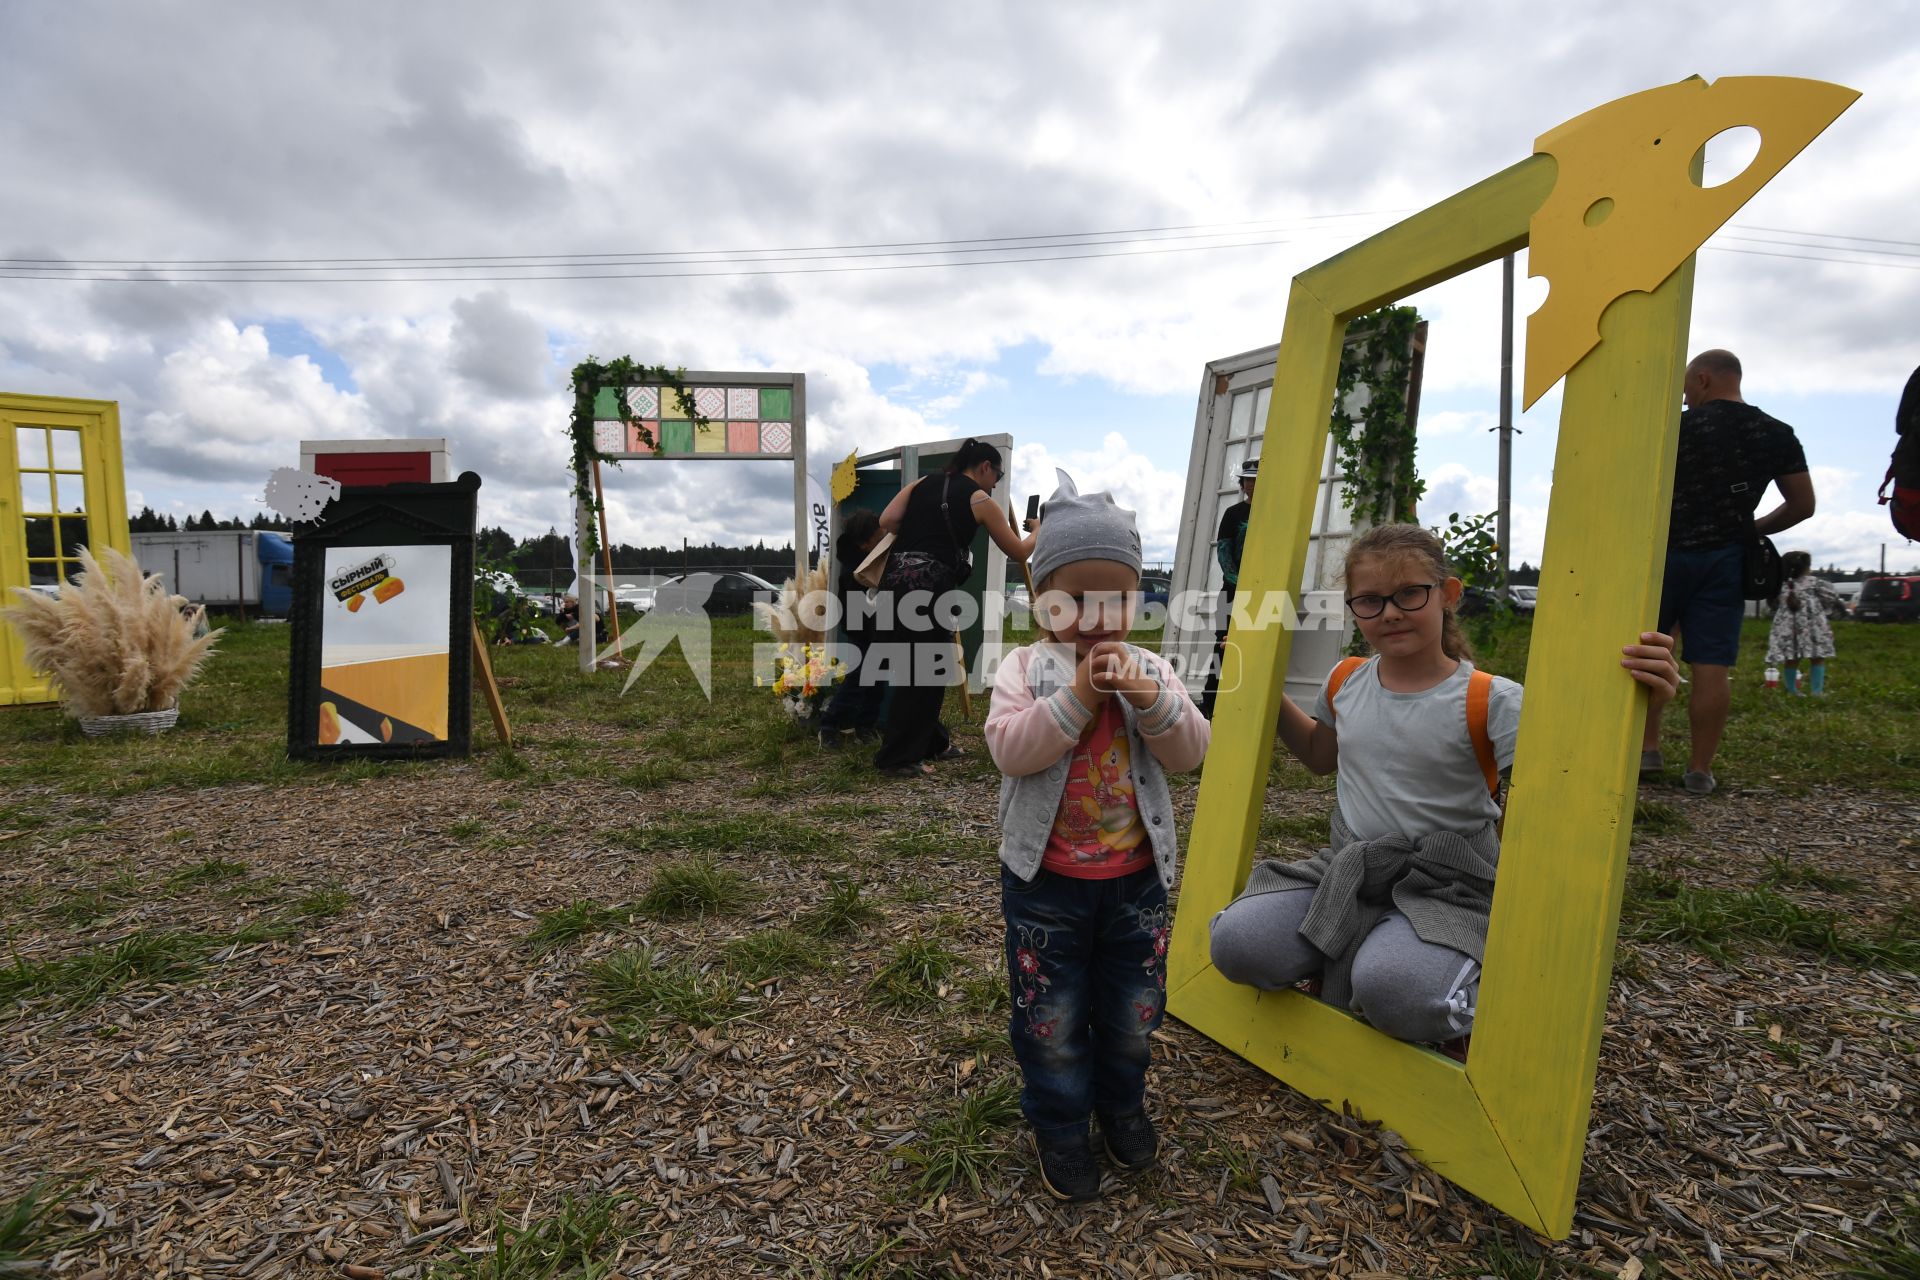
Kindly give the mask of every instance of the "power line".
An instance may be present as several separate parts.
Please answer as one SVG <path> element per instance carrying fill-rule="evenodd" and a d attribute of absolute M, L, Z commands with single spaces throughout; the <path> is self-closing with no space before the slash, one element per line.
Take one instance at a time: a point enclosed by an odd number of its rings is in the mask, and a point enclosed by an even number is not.
<path fill-rule="evenodd" d="M 1230 244 L 1187 245 L 1170 248 L 981 259 L 953 262 L 916 262 L 850 266 L 786 267 L 750 270 L 605 272 L 556 275 L 385 277 L 223 277 L 205 278 L 170 276 L 37 275 L 0 271 L 0 279 L 143 283 L 292 283 L 315 284 L 362 283 L 465 283 L 487 282 L 746 277 L 921 270 L 1217 251 L 1292 243 L 1292 236 Z"/>
<path fill-rule="evenodd" d="M 1125 245 L 1162 245 L 1171 240 L 1224 240 L 1245 232 L 1212 228 L 1278 227 L 1279 218 L 1239 223 L 1193 224 L 1106 232 L 1052 233 L 966 239 L 772 249 L 664 251 L 590 255 L 500 255 L 473 258 L 257 259 L 180 260 L 138 275 L 101 274 L 107 266 L 141 262 L 133 259 L 0 259 L 0 279 L 90 282 L 276 284 L 299 283 L 462 283 L 630 279 L 712 278 L 845 273 L 1000 265 L 1240 249 L 1289 243 L 1298 238 L 1341 233 L 1342 226 L 1298 226 L 1290 236 L 1094 253 L 1043 253 L 1038 251 Z M 1900 248 L 1880 249 L 1731 234 L 1722 238 L 1777 248 L 1745 249 L 1711 242 L 1704 247 L 1718 251 L 1847 265 L 1920 269 L 1920 264 L 1888 260 L 1920 256 Z M 716 270 L 577 271 L 564 274 L 344 275 L 346 271 L 529 271 L 559 267 L 656 266 L 664 267 L 735 266 L 745 269 Z M 1789 237 L 1821 237 L 1920 248 L 1920 243 L 1814 232 L 1735 227 Z M 843 262 L 868 258 L 955 257 L 1011 253 L 1021 255 L 867 265 L 781 265 Z M 1398 210 L 1305 216 L 1300 221 L 1316 223 L 1386 216 Z M 249 274 L 274 263 L 273 270 L 303 272 L 298 276 Z M 233 263 L 229 266 L 190 265 L 186 263 Z M 675 259 L 641 263 L 640 258 Z"/>
<path fill-rule="evenodd" d="M 1117 236 L 1134 237 L 1183 232 L 1211 232 L 1227 236 L 1249 228 L 1275 229 L 1287 223 L 1310 223 L 1340 219 L 1377 218 L 1410 211 L 1405 208 L 1218 223 L 1054 233 L 1041 233 L 955 239 L 788 247 L 698 250 L 634 250 L 613 252 L 493 255 L 445 255 L 414 257 L 163 259 L 0 259 L 0 266 L 91 269 L 121 266 L 204 268 L 292 267 L 307 264 L 331 264 L 340 269 L 364 269 L 368 264 L 485 263 L 579 260 L 583 262 L 633 258 L 733 257 L 747 255 L 783 256 L 816 253 L 835 255 L 845 251 L 898 249 L 939 251 L 944 246 L 983 245 L 1006 249 L 1021 241 L 1070 240 Z M 1197 238 L 1165 234 L 1166 239 Z"/>

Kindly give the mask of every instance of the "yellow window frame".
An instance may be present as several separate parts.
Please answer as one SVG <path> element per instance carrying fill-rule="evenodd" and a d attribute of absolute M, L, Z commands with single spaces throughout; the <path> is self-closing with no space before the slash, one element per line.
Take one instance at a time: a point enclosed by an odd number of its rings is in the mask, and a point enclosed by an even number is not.
<path fill-rule="evenodd" d="M 1559 347 L 1577 351 L 1566 374 L 1537 617 L 1471 1051 L 1465 1064 L 1378 1033 L 1343 1011 L 1295 992 L 1265 992 L 1226 981 L 1208 960 L 1208 921 L 1244 887 L 1261 816 L 1292 633 L 1281 626 L 1233 626 L 1211 746 L 1201 784 L 1169 959 L 1169 1012 L 1311 1098 L 1394 1128 L 1430 1168 L 1529 1226 L 1557 1238 L 1569 1232 L 1585 1144 L 1624 879 L 1646 696 L 1617 666 L 1619 646 L 1653 624 L 1659 604 L 1693 282 L 1693 249 L 1858 95 L 1841 87 L 1775 77 L 1666 86 L 1616 101 L 1543 136 L 1541 152 L 1297 276 L 1290 289 L 1240 592 L 1286 591 L 1300 580 L 1346 324 L 1357 316 L 1529 245 L 1540 234 L 1535 214 L 1593 172 L 1573 158 L 1613 126 L 1613 171 L 1632 173 L 1634 148 L 1648 156 L 1647 108 L 1678 121 L 1663 139 L 1694 159 L 1720 129 L 1747 123 L 1763 129 L 1763 151 L 1739 186 L 1712 197 L 1711 218 L 1690 207 L 1699 235 L 1682 243 L 1668 225 L 1653 235 L 1677 255 L 1660 276 L 1559 308 Z M 1647 257 L 1646 235 L 1599 241 L 1600 269 L 1610 255 Z M 1584 198 L 1570 228 L 1553 229 L 1557 251 L 1574 242 Z M 1568 337 L 1566 327 L 1597 322 L 1597 343 Z"/>
<path fill-rule="evenodd" d="M 80 484 L 89 549 L 110 547 L 131 555 L 117 402 L 0 392 L 0 602 L 12 603 L 13 588 L 28 586 L 34 564 L 51 565 L 61 583 L 79 566 L 76 558 L 63 554 L 60 524 L 73 513 L 25 511 L 22 475 L 46 474 L 54 507 L 73 505 L 60 496 L 64 480 Z M 0 706 L 51 702 L 53 694 L 45 679 L 25 664 L 19 638 L 10 626 L 0 623 Z M 54 453 L 51 433 L 45 437 L 46 466 L 23 467 L 18 447 L 19 428 L 77 432 L 80 446 L 78 466 L 63 465 Z M 25 531 L 26 518 L 52 515 L 54 542 L 52 556 L 29 559 Z"/>

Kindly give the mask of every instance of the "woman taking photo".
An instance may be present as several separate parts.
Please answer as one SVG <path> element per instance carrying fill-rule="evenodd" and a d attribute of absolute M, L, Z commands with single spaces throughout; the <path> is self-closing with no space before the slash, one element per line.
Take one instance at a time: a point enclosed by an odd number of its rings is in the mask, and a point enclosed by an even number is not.
<path fill-rule="evenodd" d="M 920 478 L 905 487 L 889 504 L 880 517 L 881 530 L 896 535 L 879 589 L 889 596 L 880 618 L 887 625 L 873 637 L 892 688 L 882 743 L 873 763 L 881 772 L 893 777 L 914 777 L 932 773 L 929 761 L 957 758 L 963 751 L 953 744 L 939 717 L 947 686 L 935 680 L 916 682 L 915 672 L 951 660 L 954 638 L 938 621 L 933 601 L 966 581 L 972 572 L 969 549 L 977 529 L 981 527 L 1008 557 L 1024 564 L 1034 548 L 1034 535 L 1017 535 L 990 493 L 1006 473 L 997 447 L 970 438 L 961 445 L 942 474 Z M 905 607 L 910 593 L 926 593 L 924 606 L 908 611 Z"/>

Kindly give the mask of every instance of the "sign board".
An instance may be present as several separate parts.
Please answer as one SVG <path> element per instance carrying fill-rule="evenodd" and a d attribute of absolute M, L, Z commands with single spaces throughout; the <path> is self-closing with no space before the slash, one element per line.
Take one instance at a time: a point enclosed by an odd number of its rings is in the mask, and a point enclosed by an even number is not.
<path fill-rule="evenodd" d="M 406 757 L 468 753 L 470 743 L 473 555 L 478 476 L 468 472 L 453 483 L 344 487 L 317 524 L 296 534 L 288 722 L 288 755 L 312 760 L 345 756 Z"/>

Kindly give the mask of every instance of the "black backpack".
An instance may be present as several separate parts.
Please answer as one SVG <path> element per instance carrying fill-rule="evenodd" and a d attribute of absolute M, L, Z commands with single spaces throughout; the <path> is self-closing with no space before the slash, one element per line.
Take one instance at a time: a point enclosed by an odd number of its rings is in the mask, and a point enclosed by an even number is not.
<path fill-rule="evenodd" d="M 1756 534 L 1747 545 L 1743 566 L 1743 597 L 1748 600 L 1773 600 L 1778 596 L 1783 578 L 1781 558 L 1771 538 Z"/>
<path fill-rule="evenodd" d="M 1905 388 L 1896 415 L 1896 430 L 1900 436 L 1878 495 L 1878 502 L 1887 506 L 1896 531 L 1909 540 L 1920 539 L 1920 369 L 1916 369 Z"/>

